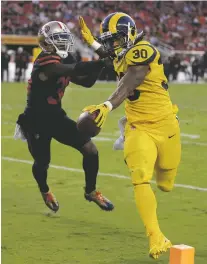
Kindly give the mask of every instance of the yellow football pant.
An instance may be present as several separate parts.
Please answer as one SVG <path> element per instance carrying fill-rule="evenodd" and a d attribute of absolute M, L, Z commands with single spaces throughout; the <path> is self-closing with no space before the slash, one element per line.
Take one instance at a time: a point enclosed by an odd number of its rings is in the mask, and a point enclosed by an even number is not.
<path fill-rule="evenodd" d="M 145 128 L 138 126 L 132 126 L 128 124 L 126 125 L 125 132 L 124 157 L 130 172 L 132 178 L 132 182 L 134 186 L 136 204 L 142 220 L 146 228 L 148 234 L 155 233 L 159 233 L 160 229 L 159 228 L 156 211 L 157 207 L 156 199 L 149 183 L 152 178 L 155 169 L 156 175 L 156 181 L 159 188 L 164 191 L 168 191 L 172 190 L 177 170 L 180 160 L 181 153 L 180 134 L 179 125 L 177 121 L 170 125 L 165 125 L 158 129 L 151 129 L 150 131 Z"/>
<path fill-rule="evenodd" d="M 125 133 L 124 156 L 126 162 L 130 172 L 132 179 L 133 184 L 140 184 L 149 182 L 152 178 L 155 169 L 156 175 L 156 180 L 158 187 L 165 191 L 170 191 L 173 187 L 174 182 L 180 160 L 181 155 L 181 151 L 180 134 L 179 124 L 177 122 L 172 125 L 164 126 L 158 130 L 159 129 L 148 131 L 138 126 L 133 126 L 133 127 L 128 124 L 126 126 Z"/>

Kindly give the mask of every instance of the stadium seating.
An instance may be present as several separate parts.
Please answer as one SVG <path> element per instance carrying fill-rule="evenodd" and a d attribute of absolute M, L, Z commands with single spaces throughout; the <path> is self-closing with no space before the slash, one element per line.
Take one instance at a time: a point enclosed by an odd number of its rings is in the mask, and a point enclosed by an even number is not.
<path fill-rule="evenodd" d="M 102 19 L 109 13 L 116 11 L 126 12 L 134 18 L 137 24 L 138 29 L 144 29 L 148 38 L 158 38 L 168 44 L 179 50 L 194 50 L 203 51 L 207 45 L 207 2 L 202 1 L 187 2 L 173 1 L 169 2 L 141 1 L 138 2 L 134 1 L 130 2 L 122 1 L 103 1 L 99 2 L 89 1 L 78 1 L 68 2 L 64 1 L 44 2 L 40 1 L 24 2 L 2 1 L 2 34 L 19 34 L 36 35 L 40 26 L 50 20 L 60 20 L 67 24 L 72 31 L 78 36 L 80 36 L 78 25 L 78 16 L 82 14 L 88 24 L 92 29 L 94 35 L 99 35 L 99 25 Z"/>

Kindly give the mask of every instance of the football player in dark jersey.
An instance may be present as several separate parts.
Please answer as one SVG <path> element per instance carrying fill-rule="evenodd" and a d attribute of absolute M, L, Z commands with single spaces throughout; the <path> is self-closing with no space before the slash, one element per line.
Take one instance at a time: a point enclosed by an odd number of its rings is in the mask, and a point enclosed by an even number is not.
<path fill-rule="evenodd" d="M 63 60 L 68 56 L 68 52 L 72 51 L 74 43 L 72 35 L 66 25 L 58 21 L 51 21 L 44 25 L 40 30 L 38 36 L 39 44 L 42 51 L 35 61 L 29 82 L 28 88 L 27 104 L 24 113 L 19 115 L 17 122 L 15 137 L 27 140 L 28 148 L 34 160 L 32 168 L 33 175 L 37 183 L 45 203 L 52 211 L 56 212 L 59 208 L 59 204 L 47 183 L 47 172 L 50 162 L 50 145 L 53 138 L 61 143 L 77 149 L 83 156 L 83 169 L 85 173 L 85 195 L 86 200 L 95 202 L 101 209 L 108 211 L 113 210 L 114 206 L 109 200 L 96 190 L 96 181 L 99 165 L 99 159 L 96 147 L 89 138 L 80 133 L 77 129 L 76 122 L 69 118 L 61 106 L 61 100 L 64 94 L 65 89 L 70 81 L 77 84 L 87 87 L 91 87 L 95 82 L 98 76 L 105 65 L 104 60 L 67 64 L 63 64 Z"/>

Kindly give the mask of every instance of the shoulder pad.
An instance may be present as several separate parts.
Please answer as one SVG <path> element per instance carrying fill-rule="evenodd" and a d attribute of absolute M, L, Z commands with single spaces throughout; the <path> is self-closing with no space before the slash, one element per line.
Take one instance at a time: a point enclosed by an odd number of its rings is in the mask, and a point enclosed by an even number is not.
<path fill-rule="evenodd" d="M 61 59 L 58 55 L 54 54 L 49 54 L 41 52 L 39 56 L 37 58 L 34 63 L 35 65 L 42 66 L 46 65 L 51 64 L 61 63 Z"/>
<path fill-rule="evenodd" d="M 146 42 L 140 43 L 139 41 L 139 44 L 137 44 L 128 51 L 125 56 L 126 63 L 129 65 L 147 65 L 152 62 L 155 58 L 157 53 L 156 49 L 151 45 Z"/>

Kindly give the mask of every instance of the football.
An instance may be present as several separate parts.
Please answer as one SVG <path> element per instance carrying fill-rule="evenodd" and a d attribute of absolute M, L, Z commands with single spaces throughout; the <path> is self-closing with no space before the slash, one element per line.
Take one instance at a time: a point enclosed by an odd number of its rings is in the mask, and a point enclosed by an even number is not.
<path fill-rule="evenodd" d="M 92 114 L 88 112 L 84 112 L 83 114 L 82 112 L 77 121 L 77 127 L 80 132 L 89 137 L 94 137 L 98 135 L 99 134 L 101 129 L 98 127 L 96 125 L 94 121 L 98 113 L 96 112 L 92 113 Z"/>

